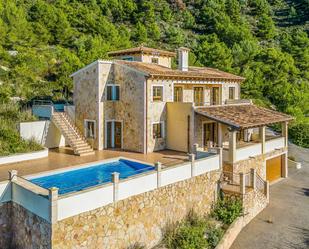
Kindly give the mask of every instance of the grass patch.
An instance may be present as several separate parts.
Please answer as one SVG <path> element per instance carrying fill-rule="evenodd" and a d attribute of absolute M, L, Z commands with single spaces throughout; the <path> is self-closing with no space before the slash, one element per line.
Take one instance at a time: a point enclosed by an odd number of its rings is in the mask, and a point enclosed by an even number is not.
<path fill-rule="evenodd" d="M 34 140 L 25 140 L 20 137 L 18 129 L 19 122 L 26 121 L 32 121 L 36 119 L 28 112 L 20 112 L 18 104 L 0 104 L 0 156 L 6 156 L 15 154 L 20 153 L 25 153 L 40 150 L 44 148 Z"/>

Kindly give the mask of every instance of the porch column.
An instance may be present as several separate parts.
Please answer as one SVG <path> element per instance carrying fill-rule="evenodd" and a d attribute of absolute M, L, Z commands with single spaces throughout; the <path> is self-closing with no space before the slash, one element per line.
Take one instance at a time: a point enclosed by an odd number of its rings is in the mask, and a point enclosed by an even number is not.
<path fill-rule="evenodd" d="M 221 123 L 217 123 L 218 125 L 218 147 L 222 147 L 222 127 Z"/>
<path fill-rule="evenodd" d="M 284 146 L 287 147 L 288 147 L 288 122 L 283 122 L 281 123 L 282 127 L 282 135 L 284 138 Z"/>
<path fill-rule="evenodd" d="M 265 154 L 265 134 L 266 128 L 265 126 L 261 126 L 260 128 L 259 126 L 259 133 L 261 144 L 261 150 L 262 154 Z"/>
<path fill-rule="evenodd" d="M 235 130 L 230 130 L 229 133 L 229 161 L 230 163 L 234 163 L 236 160 L 236 135 L 237 131 Z"/>

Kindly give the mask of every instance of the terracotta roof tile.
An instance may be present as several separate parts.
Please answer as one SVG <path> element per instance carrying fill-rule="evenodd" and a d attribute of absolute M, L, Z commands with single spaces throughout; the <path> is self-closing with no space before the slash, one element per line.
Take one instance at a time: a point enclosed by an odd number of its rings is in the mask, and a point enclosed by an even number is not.
<path fill-rule="evenodd" d="M 154 53 L 158 53 L 158 54 L 167 56 L 171 57 L 175 57 L 177 53 L 169 51 L 145 47 L 144 46 L 140 46 L 138 47 L 130 48 L 121 50 L 113 51 L 109 52 L 108 55 L 111 56 L 115 56 L 128 54 L 143 53 L 147 53 L 151 54 Z"/>
<path fill-rule="evenodd" d="M 294 119 L 292 116 L 272 110 L 261 107 L 256 106 L 252 104 L 244 104 L 240 105 L 235 105 L 200 107 L 196 108 L 195 112 L 208 118 L 225 124 L 234 128 L 239 129 L 251 128 L 261 126 L 282 122 L 286 121 L 290 121 Z"/>
<path fill-rule="evenodd" d="M 159 65 L 150 63 L 139 62 L 135 61 L 131 61 L 117 60 L 116 62 L 119 64 L 125 65 L 148 74 L 151 76 L 169 77 L 180 78 L 194 78 L 199 80 L 208 79 L 221 79 L 238 80 L 243 81 L 245 78 L 215 69 L 206 67 L 189 67 L 189 71 L 182 71 L 177 69 L 173 69 Z"/>

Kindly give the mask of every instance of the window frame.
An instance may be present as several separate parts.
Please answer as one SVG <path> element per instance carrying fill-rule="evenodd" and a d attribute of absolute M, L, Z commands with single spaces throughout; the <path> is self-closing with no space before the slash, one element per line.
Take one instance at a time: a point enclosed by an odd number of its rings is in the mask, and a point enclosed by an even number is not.
<path fill-rule="evenodd" d="M 157 139 L 164 139 L 165 137 L 165 123 L 164 121 L 160 121 L 158 122 L 152 122 L 152 139 L 156 140 Z M 157 124 L 161 125 L 161 135 L 160 137 L 156 137 L 154 131 L 154 125 L 159 125 Z"/>
<path fill-rule="evenodd" d="M 228 89 L 228 99 L 231 100 L 235 100 L 236 98 L 236 87 L 234 86 L 229 86 Z M 231 98 L 230 94 L 231 94 L 230 90 L 232 90 L 233 88 L 233 98 Z"/>
<path fill-rule="evenodd" d="M 88 119 L 84 119 L 84 135 L 86 139 L 96 139 L 96 120 Z M 93 137 L 88 136 L 88 123 L 93 123 Z"/>
<path fill-rule="evenodd" d="M 195 96 L 195 89 L 198 88 L 202 88 L 202 103 L 198 103 L 201 104 L 203 105 L 201 106 L 205 105 L 205 87 L 203 86 L 193 86 L 193 102 L 196 107 Z M 199 106 L 201 105 L 196 105 Z"/>
<path fill-rule="evenodd" d="M 173 102 L 180 102 L 180 103 L 184 102 L 183 99 L 184 90 L 184 86 L 180 86 L 176 85 L 176 87 L 174 84 L 173 91 Z M 181 88 L 182 89 L 181 92 L 182 90 L 181 95 L 181 100 L 177 101 L 175 101 L 175 88 Z"/>
<path fill-rule="evenodd" d="M 151 59 L 151 63 L 153 64 L 157 64 L 158 66 L 159 62 L 159 57 L 157 56 L 152 56 Z M 157 60 L 157 62 L 153 62 L 153 59 Z"/>
<path fill-rule="evenodd" d="M 152 85 L 151 92 L 151 101 L 154 102 L 163 102 L 164 100 L 164 85 Z M 157 87 L 161 87 L 162 89 L 162 95 L 160 100 L 154 100 L 154 88 Z"/>
<path fill-rule="evenodd" d="M 112 102 L 116 101 L 120 101 L 120 85 L 118 84 L 106 84 L 106 88 L 105 97 L 106 101 L 112 101 Z M 108 99 L 108 87 L 112 87 L 112 92 L 111 90 L 112 98 L 113 99 Z M 116 93 L 117 91 L 115 90 L 118 86 L 118 95 L 118 99 L 115 99 L 113 98 L 117 96 Z"/>

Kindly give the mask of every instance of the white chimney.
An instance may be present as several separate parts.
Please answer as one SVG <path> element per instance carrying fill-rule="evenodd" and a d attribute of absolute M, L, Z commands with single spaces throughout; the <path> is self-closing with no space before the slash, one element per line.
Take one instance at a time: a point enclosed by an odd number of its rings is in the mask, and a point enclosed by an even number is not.
<path fill-rule="evenodd" d="M 178 69 L 182 71 L 188 71 L 188 65 L 189 67 L 188 63 L 189 53 L 190 49 L 184 47 L 180 47 L 179 49 L 178 47 Z"/>

